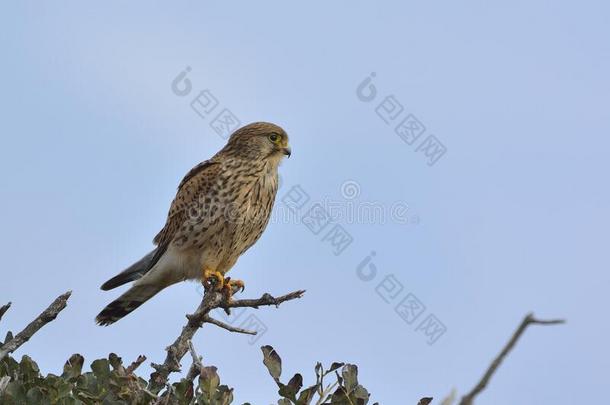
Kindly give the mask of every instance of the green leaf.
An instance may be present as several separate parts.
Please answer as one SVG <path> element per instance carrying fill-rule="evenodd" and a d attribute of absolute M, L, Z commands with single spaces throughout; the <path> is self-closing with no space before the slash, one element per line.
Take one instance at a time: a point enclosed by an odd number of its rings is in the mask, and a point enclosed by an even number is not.
<path fill-rule="evenodd" d="M 13 401 L 11 402 L 9 401 L 8 403 L 12 403 L 21 404 L 27 402 L 25 389 L 22 383 L 17 381 L 12 381 L 14 382 L 9 383 L 6 388 L 4 392 L 4 396 L 6 396 Z"/>
<path fill-rule="evenodd" d="M 296 391 L 291 387 L 287 385 L 281 384 L 283 383 L 278 383 L 279 387 L 278 393 L 281 397 L 292 400 L 292 401 L 296 401 L 296 395 L 297 391 Z"/>
<path fill-rule="evenodd" d="M 192 382 L 185 379 L 182 379 L 180 382 L 173 384 L 174 392 L 179 402 L 184 403 L 190 403 L 194 395 L 194 388 Z"/>
<path fill-rule="evenodd" d="M 73 385 L 63 378 L 50 374 L 45 378 L 45 382 L 51 389 L 48 396 L 51 398 L 51 402 L 55 402 L 60 399 L 70 396 L 72 389 Z"/>
<path fill-rule="evenodd" d="M 218 387 L 217 402 L 215 402 L 219 405 L 230 405 L 233 401 L 233 389 L 228 387 L 225 385 L 220 385 L 222 386 Z"/>
<path fill-rule="evenodd" d="M 108 359 L 98 359 L 91 364 L 91 368 L 97 379 L 99 379 L 102 384 L 105 384 L 108 379 L 110 375 L 110 365 Z"/>
<path fill-rule="evenodd" d="M 79 400 L 74 398 L 70 398 L 66 397 L 61 399 L 55 404 L 53 405 L 84 405 L 82 404 L 84 403 Z"/>
<path fill-rule="evenodd" d="M 19 363 L 14 359 L 10 356 L 6 356 L 5 358 L 0 361 L 0 377 L 5 376 L 15 376 L 19 368 Z"/>
<path fill-rule="evenodd" d="M 277 383 L 279 383 L 279 379 L 281 375 L 282 367 L 281 363 L 281 359 L 278 353 L 270 346 L 263 346 L 261 349 L 263 353 L 264 357 L 263 363 L 267 368 L 270 374 Z"/>
<path fill-rule="evenodd" d="M 127 402 L 110 397 L 105 397 L 102 403 L 102 405 L 129 405 Z"/>
<path fill-rule="evenodd" d="M 345 364 L 346 363 L 337 362 L 333 362 L 330 368 L 326 373 L 327 374 L 336 370 L 344 366 Z"/>
<path fill-rule="evenodd" d="M 66 362 L 63 369 L 62 378 L 70 380 L 77 378 L 81 374 L 84 361 L 84 357 L 79 354 L 73 354 Z"/>
<path fill-rule="evenodd" d="M 123 369 L 121 356 L 120 357 L 114 353 L 110 353 L 109 356 L 109 362 L 113 369 L 118 371 Z"/>
<path fill-rule="evenodd" d="M 352 395 L 355 399 L 359 399 L 368 400 L 370 396 L 368 392 L 362 385 L 358 385 L 354 390 L 352 394 Z"/>
<path fill-rule="evenodd" d="M 342 371 L 342 375 L 344 382 L 344 387 L 348 395 L 355 390 L 358 385 L 358 378 L 357 380 L 358 368 L 354 365 L 348 364 L 343 367 Z"/>
<path fill-rule="evenodd" d="M 39 405 L 50 404 L 49 400 L 45 398 L 45 396 L 42 391 L 39 387 L 33 387 L 28 390 L 28 391 L 26 395 L 27 404 L 30 405 Z"/>
<path fill-rule="evenodd" d="M 309 387 L 301 392 L 298 399 L 298 403 L 302 405 L 309 405 L 314 397 L 318 387 L 319 386 L 316 385 Z"/>
<path fill-rule="evenodd" d="M 303 385 L 303 379 L 302 375 L 297 373 L 292 378 L 288 383 L 287 386 L 292 387 L 290 388 L 294 389 L 295 393 L 299 392 Z"/>
<path fill-rule="evenodd" d="M 97 399 L 97 397 L 103 393 L 103 385 L 100 385 L 100 381 L 98 380 L 93 372 L 88 372 L 79 376 L 76 381 L 78 398 L 84 401 L 86 399 Z"/>
<path fill-rule="evenodd" d="M 213 366 L 207 367 L 202 367 L 199 381 L 200 389 L 205 393 L 211 398 L 216 391 L 219 386 L 220 382 L 219 377 L 217 373 L 217 368 Z"/>
<path fill-rule="evenodd" d="M 282 385 L 284 384 L 279 383 L 280 388 L 278 392 L 280 396 L 291 400 L 296 403 L 296 396 L 298 392 L 299 392 L 303 385 L 303 377 L 299 374 L 295 374 L 291 379 L 287 385 Z"/>
<path fill-rule="evenodd" d="M 28 355 L 24 355 L 19 365 L 19 371 L 24 382 L 27 382 L 40 377 L 40 371 L 38 366 Z"/>

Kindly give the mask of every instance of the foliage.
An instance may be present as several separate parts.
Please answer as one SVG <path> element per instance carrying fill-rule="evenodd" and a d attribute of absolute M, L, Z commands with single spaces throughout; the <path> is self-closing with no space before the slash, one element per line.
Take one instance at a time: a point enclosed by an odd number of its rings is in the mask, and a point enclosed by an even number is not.
<path fill-rule="evenodd" d="M 179 404 L 228 405 L 233 401 L 232 389 L 221 384 L 215 367 L 203 367 L 196 390 L 192 381 L 182 380 L 167 388 L 160 398 L 147 390 L 147 381 L 134 375 L 124 367 L 120 357 L 111 353 L 107 359 L 95 360 L 91 365 L 91 371 L 82 373 L 84 358 L 76 353 L 66 363 L 61 376 L 50 374 L 43 378 L 37 365 L 30 357 L 24 355 L 20 363 L 8 356 L 0 362 L 0 404 L 53 405 L 90 405 L 99 404 L 108 405 L 153 404 L 159 399 L 161 404 Z"/>
<path fill-rule="evenodd" d="M 358 368 L 354 365 L 335 362 L 326 371 L 320 362 L 315 366 L 316 384 L 303 389 L 303 378 L 301 374 L 296 374 L 285 384 L 280 381 L 282 369 L 282 361 L 278 353 L 270 346 L 265 346 L 261 348 L 264 356 L 264 363 L 279 388 L 278 394 L 282 398 L 278 401 L 278 405 L 310 405 L 315 396 L 318 404 L 349 405 L 367 405 L 370 395 L 366 389 L 358 383 Z M 337 380 L 332 383 L 325 384 L 324 379 L 333 373 Z"/>
<path fill-rule="evenodd" d="M 37 364 L 28 356 L 23 356 L 20 362 L 8 356 L 0 361 L 0 404 L 49 405 L 131 405 L 167 404 L 190 405 L 228 405 L 233 403 L 233 389 L 221 384 L 216 367 L 210 366 L 201 368 L 196 382 L 184 379 L 169 386 L 158 396 L 148 390 L 146 380 L 135 375 L 130 368 L 124 366 L 120 357 L 113 353 L 108 358 L 93 361 L 90 366 L 91 371 L 83 372 L 85 360 L 81 355 L 75 354 L 66 362 L 61 375 L 49 374 L 43 377 Z M 280 381 L 282 364 L 281 358 L 271 346 L 263 346 L 263 361 L 269 372 L 278 386 L 279 405 L 306 405 L 313 404 L 354 405 L 366 405 L 369 400 L 369 393 L 357 382 L 358 369 L 354 364 L 333 363 L 326 371 L 319 362 L 315 368 L 316 383 L 303 389 L 303 377 L 298 373 L 285 384 Z M 331 383 L 325 382 L 331 378 L 335 380 Z"/>

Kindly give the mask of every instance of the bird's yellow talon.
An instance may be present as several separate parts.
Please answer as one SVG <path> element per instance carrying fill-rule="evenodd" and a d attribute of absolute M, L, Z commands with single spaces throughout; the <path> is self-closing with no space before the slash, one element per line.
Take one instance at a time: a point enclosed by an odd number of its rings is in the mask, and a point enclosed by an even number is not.
<path fill-rule="evenodd" d="M 225 280 L 223 276 L 220 272 L 214 270 L 208 269 L 204 269 L 203 274 L 203 283 L 207 288 L 211 287 L 215 290 L 220 291 L 223 289 Z"/>
<path fill-rule="evenodd" d="M 223 292 L 227 301 L 231 301 L 234 292 L 240 291 L 243 292 L 245 288 L 245 283 L 241 280 L 232 280 L 230 277 L 224 280 Z"/>

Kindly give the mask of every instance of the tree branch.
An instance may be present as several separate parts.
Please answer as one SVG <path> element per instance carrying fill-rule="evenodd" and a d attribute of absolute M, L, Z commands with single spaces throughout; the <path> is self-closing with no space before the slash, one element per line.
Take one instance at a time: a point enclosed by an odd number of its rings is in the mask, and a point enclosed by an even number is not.
<path fill-rule="evenodd" d="M 555 325 L 565 323 L 565 320 L 555 319 L 557 320 L 538 320 L 531 313 L 526 316 L 505 346 L 496 358 L 492 362 L 486 372 L 478 383 L 467 395 L 463 396 L 460 402 L 460 405 L 472 405 L 476 396 L 485 389 L 493 375 L 511 350 L 513 349 L 517 342 L 529 325 Z"/>
<path fill-rule="evenodd" d="M 67 301 L 71 295 L 72 291 L 69 291 L 55 299 L 56 300 L 33 321 L 25 327 L 25 329 L 15 336 L 9 341 L 0 347 L 0 360 L 4 358 L 8 354 L 13 352 L 26 342 L 37 332 L 48 323 L 54 320 L 57 316 L 67 305 Z"/>
<path fill-rule="evenodd" d="M 189 381 L 193 381 L 196 377 L 200 375 L 203 367 L 202 357 L 197 354 L 191 340 L 188 343 L 190 353 L 193 361 L 190 369 L 187 375 L 186 379 Z"/>
<path fill-rule="evenodd" d="M 284 302 L 302 297 L 305 292 L 304 290 L 300 290 L 275 298 L 266 292 L 261 298 L 257 299 L 249 299 L 237 300 L 226 303 L 221 308 L 232 308 L 245 307 L 258 308 L 261 306 L 267 306 L 274 305 L 277 307 Z"/>
<path fill-rule="evenodd" d="M 207 323 L 213 324 L 219 327 L 229 331 L 231 332 L 252 335 L 256 335 L 257 333 L 256 331 L 252 331 L 232 326 L 223 322 L 216 320 L 208 315 L 204 317 L 204 322 Z"/>
<path fill-rule="evenodd" d="M 132 374 L 136 369 L 140 367 L 143 362 L 147 360 L 146 356 L 142 355 L 140 355 L 135 361 L 131 363 L 131 365 L 127 367 L 126 372 L 128 374 Z"/>
<path fill-rule="evenodd" d="M 167 354 L 163 364 L 158 364 L 152 363 L 152 367 L 156 370 L 150 375 L 149 386 L 150 391 L 157 393 L 167 384 L 169 375 L 173 372 L 180 372 L 180 361 L 189 350 L 189 342 L 202 325 L 207 322 L 234 332 L 246 333 L 251 332 L 235 328 L 209 317 L 209 312 L 218 308 L 222 308 L 228 311 L 230 308 L 245 307 L 258 308 L 261 306 L 268 306 L 272 305 L 279 306 L 281 303 L 302 297 L 305 291 L 301 290 L 276 298 L 267 293 L 258 299 L 239 300 L 227 302 L 225 295 L 212 289 L 206 289 L 202 301 L 193 315 L 187 315 L 188 321 L 175 341 L 166 349 Z"/>
<path fill-rule="evenodd" d="M 0 308 L 0 320 L 1 320 L 3 316 L 8 310 L 11 307 L 12 303 L 10 302 L 5 305 L 1 307 Z"/>

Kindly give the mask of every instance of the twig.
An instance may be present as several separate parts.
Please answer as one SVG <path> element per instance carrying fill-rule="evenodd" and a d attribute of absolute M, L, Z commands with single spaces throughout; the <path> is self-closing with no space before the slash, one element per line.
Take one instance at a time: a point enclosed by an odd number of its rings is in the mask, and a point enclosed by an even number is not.
<path fill-rule="evenodd" d="M 189 341 L 188 344 L 190 353 L 193 361 L 190 369 L 187 375 L 186 379 L 189 381 L 193 381 L 196 377 L 200 375 L 203 367 L 202 357 L 197 354 L 194 347 L 192 341 Z"/>
<path fill-rule="evenodd" d="M 127 374 L 132 374 L 147 358 L 145 357 L 147 356 L 141 355 L 133 362 L 132 362 L 130 366 L 128 366 L 126 370 Z"/>
<path fill-rule="evenodd" d="M 11 378 L 10 376 L 0 377 L 0 395 L 1 397 L 11 380 Z"/>
<path fill-rule="evenodd" d="M 9 341 L 0 347 L 0 360 L 10 353 L 14 352 L 16 350 L 27 341 L 46 324 L 54 320 L 57 316 L 67 305 L 67 301 L 71 295 L 71 291 L 69 291 L 55 299 L 56 300 L 22 331 L 15 336 Z"/>
<path fill-rule="evenodd" d="M 558 319 L 554 320 L 538 320 L 531 313 L 526 316 L 505 346 L 499 354 L 493 361 L 479 382 L 467 395 L 463 396 L 460 402 L 460 405 L 472 405 L 476 396 L 485 389 L 491 378 L 497 369 L 501 364 L 507 355 L 513 348 L 528 326 L 533 325 L 555 325 L 565 323 L 565 320 Z"/>
<path fill-rule="evenodd" d="M 257 299 L 239 300 L 228 302 L 223 293 L 206 288 L 202 301 L 194 314 L 187 316 L 188 321 L 177 338 L 166 350 L 167 354 L 163 364 L 151 364 L 156 371 L 151 374 L 149 382 L 149 390 L 156 394 L 167 384 L 168 378 L 171 373 L 180 371 L 180 361 L 189 350 L 189 342 L 198 330 L 204 323 L 208 322 L 232 331 L 238 331 L 238 328 L 229 327 L 236 330 L 229 329 L 224 326 L 219 325 L 221 322 L 209 318 L 209 312 L 217 308 L 223 308 L 227 310 L 230 308 L 245 307 L 257 308 L 261 306 L 267 306 L 272 305 L 279 306 L 281 303 L 302 297 L 305 291 L 301 290 L 276 298 L 268 294 L 264 294 L 261 298 Z M 242 334 L 249 331 L 239 330 Z"/>
<path fill-rule="evenodd" d="M 257 333 L 256 331 L 252 331 L 236 327 L 234 327 L 223 322 L 217 320 L 209 316 L 205 316 L 204 318 L 204 322 L 213 324 L 219 327 L 229 331 L 231 332 L 252 335 L 256 335 Z"/>
<path fill-rule="evenodd" d="M 12 303 L 10 302 L 5 305 L 1 307 L 0 308 L 0 320 L 1 320 L 3 316 L 8 310 L 11 307 Z"/>
<path fill-rule="evenodd" d="M 305 294 L 305 290 L 300 290 L 275 298 L 266 292 L 261 298 L 257 299 L 249 299 L 237 300 L 229 302 L 222 306 L 222 308 L 231 308 L 246 307 L 257 308 L 260 306 L 267 306 L 274 305 L 277 307 L 284 302 L 295 299 L 300 298 Z"/>
<path fill-rule="evenodd" d="M 332 384 L 328 385 L 326 389 L 320 390 L 322 391 L 318 393 L 320 397 L 316 403 L 316 405 L 323 405 L 328 398 L 328 397 L 332 392 L 333 389 L 338 385 L 338 381 L 337 381 Z"/>

